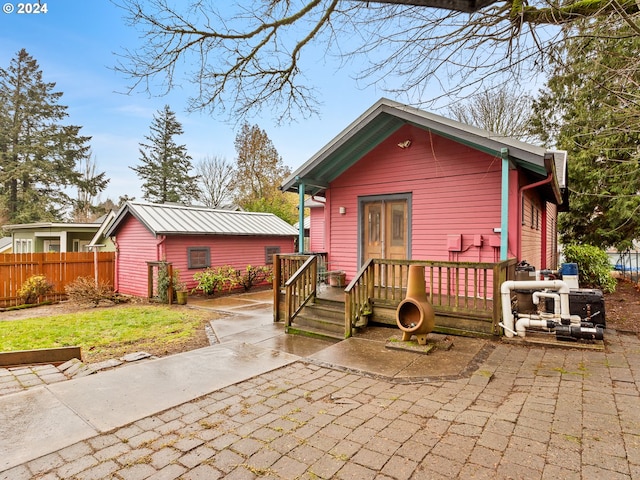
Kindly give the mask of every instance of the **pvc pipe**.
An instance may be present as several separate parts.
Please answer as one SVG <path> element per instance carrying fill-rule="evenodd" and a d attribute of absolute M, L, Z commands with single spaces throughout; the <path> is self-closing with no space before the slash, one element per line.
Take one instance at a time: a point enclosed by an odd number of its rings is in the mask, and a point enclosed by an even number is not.
<path fill-rule="evenodd" d="M 518 336 L 525 337 L 526 333 L 526 328 L 533 327 L 543 328 L 548 329 L 548 320 L 525 318 L 524 317 L 517 320 L 516 325 L 516 331 Z"/>
<path fill-rule="evenodd" d="M 557 290 L 560 296 L 560 315 L 561 321 L 566 319 L 570 322 L 569 297 L 569 287 L 565 282 L 558 280 L 546 280 L 542 281 L 507 281 L 502 283 L 501 288 L 503 322 L 506 326 L 505 331 L 505 336 L 509 337 L 513 337 L 514 325 L 514 317 L 511 308 L 511 291 L 515 289 L 544 289 Z"/>
<path fill-rule="evenodd" d="M 537 291 L 532 294 L 534 304 L 537 305 L 539 304 L 539 298 L 554 298 L 554 313 L 559 313 L 560 309 L 560 295 L 556 293 L 546 292 L 539 292 Z"/>

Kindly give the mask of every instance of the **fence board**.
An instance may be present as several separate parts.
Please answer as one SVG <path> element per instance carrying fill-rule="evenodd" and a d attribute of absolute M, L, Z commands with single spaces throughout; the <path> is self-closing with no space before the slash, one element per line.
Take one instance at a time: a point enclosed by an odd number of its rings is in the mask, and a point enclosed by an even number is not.
<path fill-rule="evenodd" d="M 62 252 L 60 253 L 40 253 L 0 254 L 0 307 L 19 305 L 21 301 L 18 297 L 18 291 L 23 283 L 30 277 L 34 275 L 44 275 L 53 286 L 53 293 L 47 296 L 46 300 L 59 300 L 65 298 L 65 286 L 81 276 L 95 278 L 96 273 L 95 262 L 97 256 L 97 270 L 98 280 L 113 286 L 115 269 L 115 252 Z"/>

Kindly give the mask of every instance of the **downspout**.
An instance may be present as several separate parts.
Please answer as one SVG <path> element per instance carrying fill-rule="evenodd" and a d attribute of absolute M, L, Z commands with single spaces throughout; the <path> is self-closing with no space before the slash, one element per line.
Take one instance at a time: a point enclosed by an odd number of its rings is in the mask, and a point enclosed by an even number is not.
<path fill-rule="evenodd" d="M 160 240 L 157 242 L 156 249 L 157 250 L 156 257 L 156 261 L 162 261 L 166 259 L 163 259 L 162 250 L 163 243 L 164 243 L 167 237 L 165 236 L 160 236 Z"/>
<path fill-rule="evenodd" d="M 500 255 L 500 260 L 503 261 L 507 260 L 508 256 L 508 239 L 509 217 L 508 213 L 509 197 L 509 159 L 508 148 L 502 148 L 501 151 L 502 165 L 501 188 L 501 232 Z"/>
<path fill-rule="evenodd" d="M 553 178 L 553 172 L 549 172 L 548 176 L 545 179 L 535 183 L 523 186 L 519 190 L 519 202 L 517 215 L 518 220 L 517 222 L 518 234 L 517 257 L 518 261 L 522 260 L 522 209 L 524 201 L 524 192 L 552 182 Z M 541 257 L 545 263 L 545 266 L 541 265 L 540 268 L 546 268 L 546 252 L 542 251 Z M 545 223 L 542 225 L 546 225 L 546 214 L 543 220 Z M 546 235 L 543 239 L 543 243 L 546 243 Z M 546 230 L 546 227 L 542 228 Z"/>
<path fill-rule="evenodd" d="M 298 253 L 304 253 L 304 218 L 305 184 L 303 181 L 300 181 L 298 185 L 299 199 L 299 226 Z"/>

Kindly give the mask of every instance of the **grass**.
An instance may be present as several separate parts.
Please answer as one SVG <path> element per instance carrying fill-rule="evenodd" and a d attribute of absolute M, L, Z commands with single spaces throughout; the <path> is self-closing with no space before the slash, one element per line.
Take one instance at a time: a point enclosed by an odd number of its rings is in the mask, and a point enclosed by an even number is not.
<path fill-rule="evenodd" d="M 204 324 L 211 316 L 204 312 L 190 309 L 151 305 L 137 305 L 94 309 L 67 314 L 0 322 L 0 351 L 10 351 L 62 347 L 76 345 L 81 347 L 84 361 L 89 362 L 118 357 L 136 351 L 145 351 L 157 355 L 179 352 L 188 345 L 195 349 L 205 339 Z"/>

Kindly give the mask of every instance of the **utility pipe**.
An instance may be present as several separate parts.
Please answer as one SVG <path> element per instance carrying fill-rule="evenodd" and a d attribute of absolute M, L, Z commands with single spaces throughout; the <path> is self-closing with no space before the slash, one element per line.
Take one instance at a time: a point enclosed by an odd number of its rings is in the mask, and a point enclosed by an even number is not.
<path fill-rule="evenodd" d="M 502 283 L 501 288 L 502 312 L 503 322 L 505 326 L 505 336 L 509 337 L 513 337 L 514 325 L 514 317 L 511 308 L 511 291 L 515 289 L 531 290 L 534 289 L 544 289 L 557 290 L 560 297 L 560 315 L 561 321 L 564 320 L 570 322 L 569 295 L 570 290 L 568 285 L 564 282 L 559 280 L 545 280 L 543 281 L 507 281 Z"/>
<path fill-rule="evenodd" d="M 533 304 L 538 306 L 540 298 L 550 298 L 554 299 L 554 313 L 558 313 L 560 310 L 560 295 L 556 293 L 546 292 L 541 292 L 535 291 L 537 292 L 533 292 L 532 299 Z"/>
<path fill-rule="evenodd" d="M 553 320 L 535 319 L 523 317 L 518 319 L 516 323 L 516 332 L 518 336 L 525 337 L 526 333 L 526 328 L 533 327 L 544 328 L 549 329 L 554 328 L 556 324 Z"/>
<path fill-rule="evenodd" d="M 522 252 L 522 211 L 524 204 L 524 192 L 552 182 L 553 178 L 553 173 L 549 172 L 546 178 L 540 181 L 530 184 L 522 186 L 519 190 L 519 202 L 517 214 L 517 228 L 518 232 L 517 251 L 517 258 L 521 260 Z M 546 269 L 546 251 L 543 251 L 541 255 L 542 263 L 540 267 L 542 269 Z M 545 219 L 545 223 L 541 224 L 546 231 L 546 215 L 544 215 Z M 546 232 L 543 232 L 542 238 L 546 238 Z"/>

